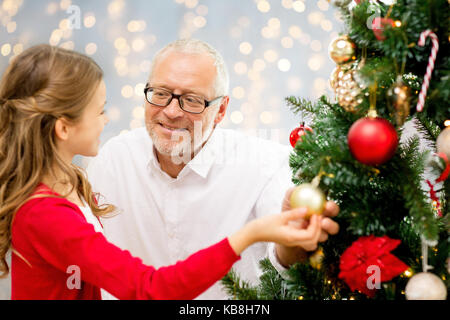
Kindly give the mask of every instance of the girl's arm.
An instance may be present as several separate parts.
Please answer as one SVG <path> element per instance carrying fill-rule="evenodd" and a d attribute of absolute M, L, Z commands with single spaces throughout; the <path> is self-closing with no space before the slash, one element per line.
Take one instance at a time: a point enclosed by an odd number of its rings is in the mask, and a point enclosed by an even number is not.
<path fill-rule="evenodd" d="M 301 209 L 287 214 L 268 216 L 251 222 L 230 237 L 208 248 L 201 250 L 175 265 L 155 269 L 142 263 L 141 259 L 133 257 L 129 253 L 108 242 L 103 234 L 96 232 L 91 224 L 87 223 L 79 213 L 63 199 L 46 198 L 29 201 L 36 203 L 27 210 L 20 210 L 16 217 L 14 236 L 26 237 L 35 251 L 50 264 L 65 273 L 69 266 L 79 266 L 82 280 L 104 289 L 120 299 L 193 299 L 223 277 L 238 259 L 242 251 L 250 245 L 258 241 L 276 241 L 288 245 L 298 245 L 304 240 L 314 236 L 314 221 L 308 230 L 299 230 L 289 225 L 288 221 L 302 217 Z"/>

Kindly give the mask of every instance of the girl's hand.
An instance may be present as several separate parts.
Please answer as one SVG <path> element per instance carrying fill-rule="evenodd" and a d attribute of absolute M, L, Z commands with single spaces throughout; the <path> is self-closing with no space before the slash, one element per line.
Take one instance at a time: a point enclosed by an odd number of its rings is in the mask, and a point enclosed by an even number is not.
<path fill-rule="evenodd" d="M 306 208 L 299 208 L 289 211 L 267 216 L 253 220 L 246 225 L 236 233 L 229 237 L 229 243 L 238 256 L 249 246 L 256 242 L 275 242 L 282 245 L 290 247 L 303 247 L 306 251 L 315 250 L 321 233 L 321 225 L 322 217 L 315 215 L 311 218 L 307 227 L 303 228 L 299 228 L 298 224 L 292 222 L 304 220 L 307 212 Z"/>

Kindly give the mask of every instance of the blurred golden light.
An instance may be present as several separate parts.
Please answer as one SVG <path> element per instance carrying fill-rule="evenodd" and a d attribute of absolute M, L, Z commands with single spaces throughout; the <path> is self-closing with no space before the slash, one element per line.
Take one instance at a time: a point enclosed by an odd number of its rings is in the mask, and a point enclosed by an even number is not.
<path fill-rule="evenodd" d="M 17 23 L 13 21 L 12 21 L 8 23 L 6 27 L 8 33 L 12 33 L 16 30 L 17 26 Z"/>
<path fill-rule="evenodd" d="M 265 0 L 259 0 L 257 4 L 257 9 L 261 12 L 265 13 L 269 12 L 271 7 L 269 2 Z"/>
<path fill-rule="evenodd" d="M 315 56 L 310 57 L 308 61 L 308 66 L 311 70 L 315 71 L 319 70 L 322 66 L 323 61 L 322 56 L 318 55 L 313 55 Z"/>
<path fill-rule="evenodd" d="M 117 38 L 114 42 L 115 48 L 119 50 L 125 48 L 127 45 L 127 40 L 124 38 L 122 37 Z"/>
<path fill-rule="evenodd" d="M 321 26 L 323 30 L 328 32 L 332 30 L 333 29 L 333 25 L 331 21 L 329 20 L 322 20 L 320 23 Z"/>
<path fill-rule="evenodd" d="M 317 11 L 310 13 L 308 16 L 308 22 L 313 25 L 318 25 L 324 18 L 324 16 L 322 12 Z"/>
<path fill-rule="evenodd" d="M 253 69 L 249 71 L 247 75 L 250 80 L 253 81 L 257 81 L 261 79 L 261 76 L 259 72 L 255 70 L 253 70 Z"/>
<path fill-rule="evenodd" d="M 60 47 L 65 49 L 68 50 L 74 50 L 75 46 L 74 42 L 72 41 L 68 41 L 60 45 Z"/>
<path fill-rule="evenodd" d="M 122 88 L 121 93 L 124 98 L 131 98 L 133 96 L 134 92 L 134 90 L 132 86 L 128 85 L 127 85 Z"/>
<path fill-rule="evenodd" d="M 245 62 L 239 61 L 241 62 L 237 62 L 234 66 L 234 69 L 235 73 L 240 75 L 245 74 L 247 73 L 248 67 L 247 69 L 247 64 Z"/>
<path fill-rule="evenodd" d="M 113 0 L 108 6 L 108 11 L 109 15 L 113 18 L 117 18 L 121 13 L 122 12 L 125 5 L 124 1 L 122 0 Z"/>
<path fill-rule="evenodd" d="M 273 122 L 273 117 L 272 113 L 268 111 L 265 111 L 260 114 L 260 121 L 264 124 L 269 124 Z"/>
<path fill-rule="evenodd" d="M 248 42 L 242 42 L 240 45 L 240 52 L 245 55 L 247 55 L 251 53 L 252 49 L 252 45 Z"/>
<path fill-rule="evenodd" d="M 87 14 L 84 19 L 84 26 L 87 28 L 93 28 L 96 23 L 96 19 L 94 14 L 92 13 L 88 14 Z"/>
<path fill-rule="evenodd" d="M 65 10 L 63 11 L 67 10 L 72 3 L 71 0 L 61 0 L 60 2 L 60 6 L 61 10 Z"/>
<path fill-rule="evenodd" d="M 57 29 L 52 32 L 49 42 L 51 46 L 52 45 L 54 46 L 58 45 L 62 38 L 63 34 L 63 32 L 59 29 Z"/>
<path fill-rule="evenodd" d="M 280 28 L 281 24 L 279 19 L 277 18 L 270 18 L 268 22 L 268 26 L 271 28 L 276 29 Z"/>
<path fill-rule="evenodd" d="M 198 16 L 193 19 L 193 23 L 195 27 L 200 28 L 204 27 L 206 25 L 207 21 L 203 16 Z"/>
<path fill-rule="evenodd" d="M 58 4 L 56 2 L 53 2 L 49 3 L 46 10 L 47 14 L 52 15 L 53 15 L 57 12 L 58 8 Z"/>
<path fill-rule="evenodd" d="M 291 64 L 289 60 L 287 59 L 280 59 L 278 62 L 278 67 L 280 71 L 285 72 L 289 71 L 291 67 Z"/>
<path fill-rule="evenodd" d="M 144 50 L 146 45 L 145 41 L 141 38 L 136 38 L 132 43 L 132 47 L 135 52 L 140 52 Z"/>
<path fill-rule="evenodd" d="M 263 71 L 265 69 L 266 65 L 265 61 L 262 59 L 255 59 L 253 63 L 253 69 L 258 72 Z"/>
<path fill-rule="evenodd" d="M 317 2 L 317 6 L 320 10 L 324 11 L 327 11 L 329 8 L 329 4 L 327 0 L 320 0 Z"/>
<path fill-rule="evenodd" d="M 23 52 L 24 46 L 23 48 L 23 44 L 19 43 L 17 44 L 13 47 L 13 53 L 16 55 L 18 55 Z"/>
<path fill-rule="evenodd" d="M 116 68 L 118 69 L 123 68 L 127 66 L 127 59 L 124 57 L 120 56 L 115 59 L 115 63 L 114 63 Z"/>
<path fill-rule="evenodd" d="M 1 54 L 4 56 L 8 56 L 11 52 L 11 45 L 8 43 L 4 44 L 1 48 Z"/>
<path fill-rule="evenodd" d="M 274 62 L 278 59 L 278 55 L 276 51 L 270 49 L 264 52 L 264 57 L 266 61 L 270 62 Z"/>
<path fill-rule="evenodd" d="M 275 37 L 275 31 L 272 29 L 268 27 L 263 27 L 261 31 L 261 35 L 265 38 L 271 38 Z"/>
<path fill-rule="evenodd" d="M 282 0 L 281 2 L 283 7 L 287 9 L 291 9 L 293 4 L 293 0 Z"/>
<path fill-rule="evenodd" d="M 135 87 L 135 95 L 139 97 L 144 97 L 144 93 L 145 85 L 144 83 L 138 83 Z"/>
<path fill-rule="evenodd" d="M 232 111 L 230 118 L 231 122 L 235 124 L 239 124 L 243 122 L 244 118 L 242 113 L 239 111 L 234 111 L 233 113 Z"/>
<path fill-rule="evenodd" d="M 447 126 L 445 127 L 450 126 L 450 120 L 446 120 L 444 123 L 444 126 Z"/>
<path fill-rule="evenodd" d="M 394 22 L 395 27 L 401 27 L 402 26 L 402 22 L 399 20 L 398 20 Z"/>
<path fill-rule="evenodd" d="M 138 106 L 134 108 L 132 113 L 134 118 L 140 120 L 144 119 L 145 117 L 145 110 L 142 106 Z"/>
<path fill-rule="evenodd" d="M 237 87 L 236 87 L 232 90 L 232 94 L 234 98 L 238 99 L 242 99 L 245 95 L 245 89 L 239 86 Z"/>
<path fill-rule="evenodd" d="M 120 109 L 117 107 L 110 107 L 112 108 L 108 108 L 107 113 L 109 119 L 114 122 L 118 121 L 120 118 Z"/>
<path fill-rule="evenodd" d="M 59 24 L 59 29 L 63 30 L 61 31 L 68 30 L 70 29 L 70 23 L 68 19 L 62 19 Z"/>
<path fill-rule="evenodd" d="M 92 55 L 96 53 L 97 51 L 97 45 L 94 43 L 90 43 L 86 45 L 85 50 L 86 54 L 88 55 Z"/>
<path fill-rule="evenodd" d="M 294 25 L 290 27 L 288 31 L 291 36 L 295 39 L 299 39 L 301 37 L 302 33 L 302 31 L 300 27 Z"/>
<path fill-rule="evenodd" d="M 296 12 L 300 12 L 300 13 L 305 11 L 306 7 L 304 3 L 302 2 L 304 1 L 297 0 L 292 3 L 292 7 Z"/>
<path fill-rule="evenodd" d="M 290 37 L 283 37 L 281 40 L 281 45 L 285 48 L 292 48 L 294 43 L 292 38 Z"/>

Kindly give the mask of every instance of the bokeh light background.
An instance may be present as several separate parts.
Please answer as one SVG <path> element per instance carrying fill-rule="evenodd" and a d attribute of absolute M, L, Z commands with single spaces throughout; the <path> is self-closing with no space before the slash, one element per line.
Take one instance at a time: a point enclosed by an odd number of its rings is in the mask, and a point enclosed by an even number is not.
<path fill-rule="evenodd" d="M 143 90 L 147 80 L 152 57 L 163 46 L 179 38 L 191 37 L 207 41 L 220 51 L 228 66 L 231 81 L 229 110 L 220 127 L 241 130 L 253 135 L 276 140 L 283 144 L 289 145 L 289 135 L 302 119 L 292 113 L 285 102 L 285 98 L 292 95 L 304 98 L 315 99 L 324 94 L 332 96 L 328 81 L 335 64 L 328 58 L 328 45 L 343 29 L 343 24 L 336 9 L 326 0 L 128 0 L 64 0 L 60 1 L 34 0 L 0 0 L 0 70 L 2 75 L 10 60 L 32 45 L 46 43 L 82 52 L 94 58 L 104 70 L 108 103 L 106 107 L 110 121 L 102 136 L 102 142 L 125 131 L 144 125 Z M 1 280 L 0 285 L 0 298 L 9 298 L 8 280 Z M 90 159 L 78 159 L 79 164 L 85 166 Z"/>

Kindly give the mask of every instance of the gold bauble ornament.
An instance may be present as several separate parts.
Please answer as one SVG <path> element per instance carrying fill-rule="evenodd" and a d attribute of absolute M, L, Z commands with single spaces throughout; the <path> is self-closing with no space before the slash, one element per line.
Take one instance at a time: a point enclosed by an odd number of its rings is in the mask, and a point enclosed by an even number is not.
<path fill-rule="evenodd" d="M 331 88 L 334 90 L 337 102 L 341 106 L 348 112 L 356 112 L 358 106 L 364 101 L 361 95 L 362 91 L 365 87 L 364 85 L 358 83 L 357 78 L 358 77 L 357 73 L 361 66 L 354 67 L 347 65 L 337 66 L 333 72 L 331 76 L 330 83 Z"/>
<path fill-rule="evenodd" d="M 309 258 L 309 262 L 312 267 L 316 269 L 320 269 L 322 265 L 322 263 L 324 256 L 323 250 L 320 246 Z"/>
<path fill-rule="evenodd" d="M 450 161 L 450 126 L 444 129 L 439 135 L 436 141 L 437 152 L 440 153 L 444 153 Z"/>
<path fill-rule="evenodd" d="M 410 108 L 411 88 L 405 85 L 401 77 L 398 77 L 396 81 L 392 87 L 388 90 L 387 94 L 390 106 L 395 116 L 395 119 L 398 126 L 402 126 L 404 124 L 410 113 Z"/>
<path fill-rule="evenodd" d="M 313 215 L 318 215 L 322 214 L 325 206 L 326 200 L 325 194 L 317 187 L 310 183 L 305 183 L 296 187 L 293 191 L 291 195 L 290 200 L 291 208 L 306 207 L 308 210 L 306 216 L 307 219 Z"/>
<path fill-rule="evenodd" d="M 329 53 L 330 57 L 333 61 L 339 65 L 347 63 L 354 59 L 356 51 L 356 46 L 350 39 L 347 35 L 343 35 L 333 40 L 330 44 L 329 49 Z"/>
<path fill-rule="evenodd" d="M 447 289 L 443 281 L 436 275 L 432 273 L 428 272 L 422 272 L 418 273 L 409 279 L 405 289 L 406 299 L 409 300 L 445 300 L 447 296 Z"/>

